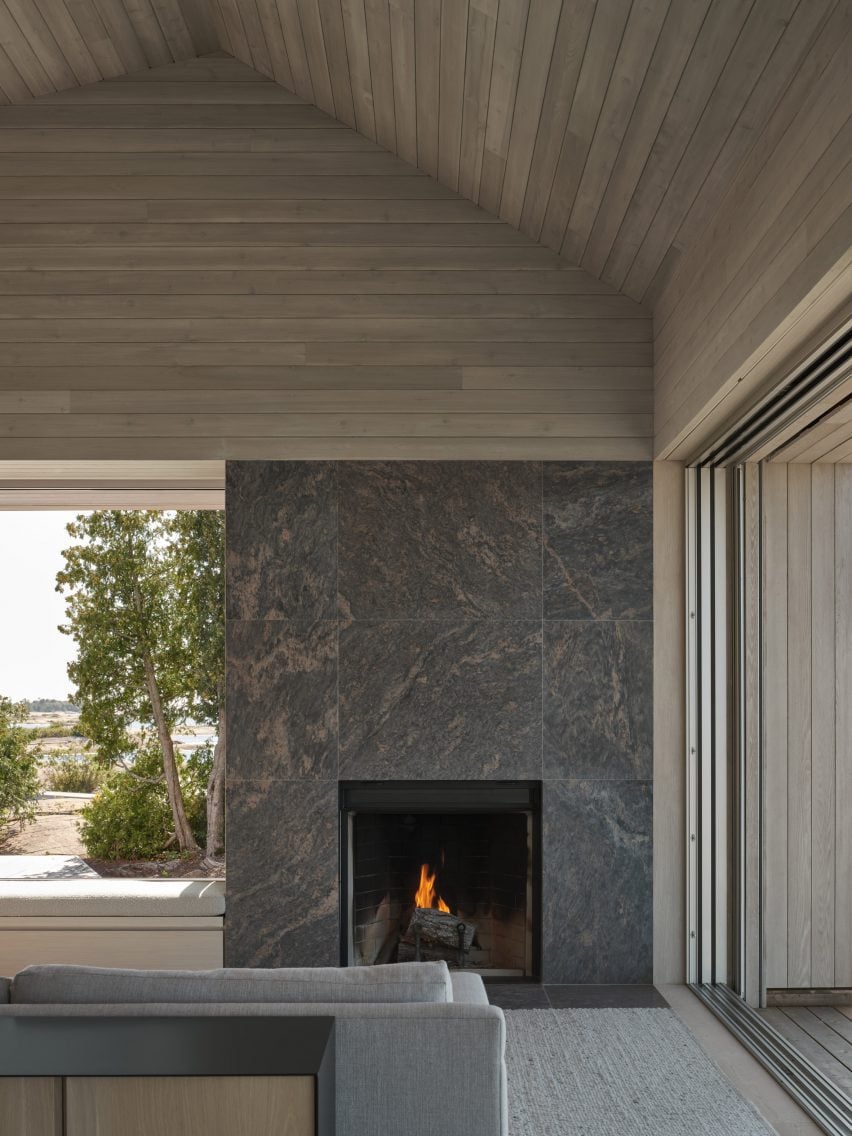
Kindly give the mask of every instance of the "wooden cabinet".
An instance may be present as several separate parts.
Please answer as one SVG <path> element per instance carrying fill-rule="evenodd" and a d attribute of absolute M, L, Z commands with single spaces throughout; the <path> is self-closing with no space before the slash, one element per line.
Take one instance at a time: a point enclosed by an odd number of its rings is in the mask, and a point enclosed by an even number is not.
<path fill-rule="evenodd" d="M 137 1018 L 81 1017 L 0 1018 L 0 1134 L 12 1136 L 218 1136 L 334 1136 L 334 1024 L 332 1018 L 256 1017 Z"/>

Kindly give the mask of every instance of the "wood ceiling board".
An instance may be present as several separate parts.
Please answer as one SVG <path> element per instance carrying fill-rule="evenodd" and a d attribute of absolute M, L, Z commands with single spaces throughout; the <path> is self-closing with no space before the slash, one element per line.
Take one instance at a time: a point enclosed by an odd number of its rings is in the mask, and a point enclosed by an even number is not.
<path fill-rule="evenodd" d="M 645 126 L 644 134 L 654 134 L 654 123 L 643 123 L 640 104 L 641 92 L 649 86 L 648 71 L 659 59 L 657 50 L 662 27 L 669 10 L 668 3 L 658 3 L 647 9 L 634 5 L 628 18 L 595 131 L 575 197 L 566 231 L 560 249 L 570 262 L 582 264 L 589 236 L 600 211 L 612 173 L 628 129 L 632 125 Z M 631 138 L 633 154 L 647 153 L 647 141 L 638 129 Z M 671 45 L 664 45 L 671 55 Z"/>
<path fill-rule="evenodd" d="M 561 249 L 576 194 L 595 132 L 631 7 L 631 0 L 606 0 L 597 6 L 589 34 L 573 100 L 563 133 L 563 139 L 540 232 L 540 239 L 550 247 Z"/>
<path fill-rule="evenodd" d="M 804 71 L 800 94 L 819 80 L 812 42 L 830 13 L 845 6 L 829 0 L 647 0 L 324 0 L 37 0 L 4 0 L 0 7 L 0 87 L 12 101 L 66 86 L 208 50 L 216 35 L 221 48 L 367 136 L 549 245 L 637 299 L 663 297 L 668 274 L 679 271 L 683 251 L 699 238 L 719 200 L 790 84 Z M 232 112 L 227 117 L 235 129 L 262 126 L 261 120 Z M 128 101 L 128 124 L 145 129 L 144 97 L 141 109 Z M 212 121 L 184 113 L 178 128 L 206 127 Z M 115 116 L 90 122 L 100 129 L 119 124 Z M 24 6 L 23 29 L 8 7 Z"/>
<path fill-rule="evenodd" d="M 0 88 L 12 103 L 109 78 L 190 58 L 213 48 L 216 41 L 208 0 L 1 0 L 0 15 Z"/>
<path fill-rule="evenodd" d="M 852 404 L 847 403 L 830 413 L 825 415 L 811 427 L 805 430 L 772 456 L 772 462 L 811 464 L 825 459 L 830 452 L 852 441 Z"/>
<path fill-rule="evenodd" d="M 563 4 L 553 50 L 555 57 L 562 60 L 562 66 L 550 67 L 530 166 L 520 223 L 523 230 L 535 239 L 539 238 L 574 96 L 596 7 L 594 0 L 582 0 L 577 3 Z"/>
<path fill-rule="evenodd" d="M 498 12 L 489 99 L 486 117 L 486 127 L 478 203 L 488 211 L 496 214 L 499 210 L 506 165 L 512 130 L 515 103 L 524 47 L 530 0 L 517 0 L 517 3 L 500 3 Z M 430 4 L 440 6 L 440 0 L 429 0 Z"/>
<path fill-rule="evenodd" d="M 195 80 L 183 63 L 174 82 L 167 67 L 143 80 L 103 82 L 93 104 L 86 93 L 9 109 L 9 120 L 27 125 L 0 127 L 0 137 L 39 138 L 38 150 L 7 151 L 0 191 L 0 239 L 5 241 L 0 286 L 0 454 L 3 459 L 206 459 L 320 456 L 623 459 L 647 459 L 651 442 L 651 322 L 645 310 L 381 148 L 351 132 L 346 150 L 338 149 L 341 127 L 314 107 L 300 106 L 305 126 L 290 127 L 293 109 L 272 81 L 246 80 L 210 59 Z M 101 129 L 114 141 L 96 153 L 65 149 L 64 136 L 77 140 Z M 308 148 L 267 149 L 271 139 L 304 128 Z M 242 132 L 226 124 L 236 111 L 245 112 Z M 193 149 L 208 131 L 217 148 Z M 159 130 L 168 141 L 166 152 L 154 148 Z"/>

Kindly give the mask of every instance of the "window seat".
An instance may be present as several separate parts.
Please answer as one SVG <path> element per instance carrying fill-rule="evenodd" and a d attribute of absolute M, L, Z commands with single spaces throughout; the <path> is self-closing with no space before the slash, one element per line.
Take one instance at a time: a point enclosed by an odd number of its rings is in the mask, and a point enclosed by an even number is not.
<path fill-rule="evenodd" d="M 0 880 L 0 974 L 13 974 L 31 963 L 60 963 L 145 969 L 211 969 L 223 966 L 222 940 L 225 904 L 223 880 L 74 879 L 70 880 Z"/>

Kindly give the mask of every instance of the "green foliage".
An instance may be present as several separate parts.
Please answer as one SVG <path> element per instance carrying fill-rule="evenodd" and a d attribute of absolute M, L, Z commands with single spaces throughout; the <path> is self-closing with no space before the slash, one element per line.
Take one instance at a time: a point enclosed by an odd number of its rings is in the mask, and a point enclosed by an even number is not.
<path fill-rule="evenodd" d="M 185 692 L 187 712 L 196 722 L 216 725 L 223 698 L 225 640 L 225 622 L 224 513 L 219 510 L 180 511 L 167 516 L 166 523 L 171 545 L 170 566 L 176 601 L 174 630 L 182 642 L 183 657 L 182 670 L 186 677 Z"/>
<path fill-rule="evenodd" d="M 26 704 L 13 702 L 4 696 L 0 696 L 0 824 L 16 821 L 31 821 L 35 814 L 35 802 L 39 789 L 37 770 L 38 752 L 30 743 L 29 731 L 22 727 L 28 716 Z"/>
<path fill-rule="evenodd" d="M 48 789 L 58 792 L 77 793 L 95 793 L 104 781 L 104 769 L 89 757 L 80 757 L 69 749 L 52 753 L 44 760 L 43 765 L 46 769 L 45 781 Z"/>
<path fill-rule="evenodd" d="M 57 574 L 57 587 L 66 593 L 67 623 L 60 630 L 74 638 L 78 649 L 77 658 L 69 665 L 68 674 L 75 686 L 74 699 L 81 707 L 80 727 L 96 746 L 105 761 L 119 762 L 126 750 L 128 732 L 135 721 L 154 728 L 154 716 L 145 667 L 146 657 L 152 660 L 168 728 L 173 729 L 181 714 L 181 649 L 173 634 L 173 592 L 163 554 L 167 538 L 163 513 L 111 510 L 82 515 L 66 527 L 76 543 L 64 551 L 65 568 Z"/>
<path fill-rule="evenodd" d="M 197 748 L 182 761 L 180 772 L 181 782 L 188 820 L 198 843 L 202 844 L 206 836 L 207 815 L 206 810 L 206 795 L 213 764 L 213 746 L 209 742 Z"/>
<path fill-rule="evenodd" d="M 42 726 L 28 727 L 28 735 L 32 740 L 50 738 L 66 738 L 70 737 L 81 738 L 85 737 L 78 723 L 64 724 L 60 722 L 52 722 Z"/>
<path fill-rule="evenodd" d="M 223 693 L 224 651 L 224 524 L 221 512 L 186 512 L 176 513 L 112 510 L 78 516 L 67 528 L 75 543 L 64 552 L 65 567 L 57 576 L 57 589 L 66 595 L 67 622 L 60 630 L 74 638 L 79 653 L 67 672 L 75 686 L 74 699 L 81 707 L 80 730 L 97 748 L 99 762 L 118 765 L 128 750 L 128 734 L 139 722 L 147 734 L 160 740 L 160 772 L 166 772 L 173 831 L 182 850 L 194 850 L 192 832 L 199 828 L 188 816 L 188 802 L 176 787 L 180 777 L 170 738 L 178 724 L 188 719 L 217 725 Z"/>
<path fill-rule="evenodd" d="M 126 769 L 114 769 L 107 773 L 103 785 L 91 802 L 80 811 L 79 830 L 88 855 L 92 858 L 157 860 L 177 855 L 172 816 L 162 770 L 162 760 L 157 741 L 153 740 L 140 750 L 132 766 Z M 198 840 L 204 837 L 206 776 L 202 764 L 190 768 L 190 760 L 181 764 L 181 782 L 188 818 Z"/>

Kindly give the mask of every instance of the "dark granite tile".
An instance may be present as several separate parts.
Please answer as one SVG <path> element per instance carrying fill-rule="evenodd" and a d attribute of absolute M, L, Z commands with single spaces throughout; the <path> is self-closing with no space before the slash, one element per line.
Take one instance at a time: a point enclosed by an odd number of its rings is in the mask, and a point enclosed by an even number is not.
<path fill-rule="evenodd" d="M 544 625 L 544 772 L 545 778 L 587 778 L 650 779 L 652 775 L 652 733 L 653 623 L 641 621 L 623 622 L 549 622 Z"/>
<path fill-rule="evenodd" d="M 553 1009 L 584 1008 L 668 1008 L 668 1003 L 654 986 L 645 984 L 615 985 L 550 985 L 543 987 Z"/>
<path fill-rule="evenodd" d="M 230 784 L 227 795 L 228 870 L 226 880 L 225 965 L 233 967 L 261 967 L 339 965 L 338 849 L 338 794 L 336 782 L 305 782 L 259 781 Z"/>
<path fill-rule="evenodd" d="M 551 1008 L 545 989 L 540 983 L 510 983 L 486 982 L 486 986 L 489 1002 L 505 1010 L 516 1010 L 537 1009 L 546 1010 Z"/>
<path fill-rule="evenodd" d="M 652 787 L 647 781 L 566 780 L 543 783 L 543 895 L 542 899 L 544 983 L 650 984 L 652 973 Z"/>
<path fill-rule="evenodd" d="M 605 463 L 601 462 L 576 462 L 568 463 L 544 463 L 543 483 L 544 517 L 544 618 L 549 619 L 649 619 L 652 612 L 652 466 L 650 462 Z"/>
<path fill-rule="evenodd" d="M 310 623 L 248 621 L 227 623 L 227 683 L 228 776 L 232 779 L 279 778 L 286 781 L 304 778 L 332 778 L 337 776 L 337 624 L 333 620 Z"/>
<path fill-rule="evenodd" d="M 336 470 L 333 462 L 236 461 L 227 463 L 226 517 L 227 573 L 226 608 L 229 619 L 267 619 L 334 617 L 336 601 Z"/>
<path fill-rule="evenodd" d="M 340 631 L 340 775 L 347 778 L 474 779 L 541 777 L 541 623 L 517 622 L 442 623 L 423 621 L 351 623 Z"/>
<path fill-rule="evenodd" d="M 532 619 L 541 617 L 541 476 L 539 462 L 392 462 L 346 462 L 339 465 L 339 588 L 341 612 L 356 619 L 416 618 L 421 619 L 497 618 Z"/>

